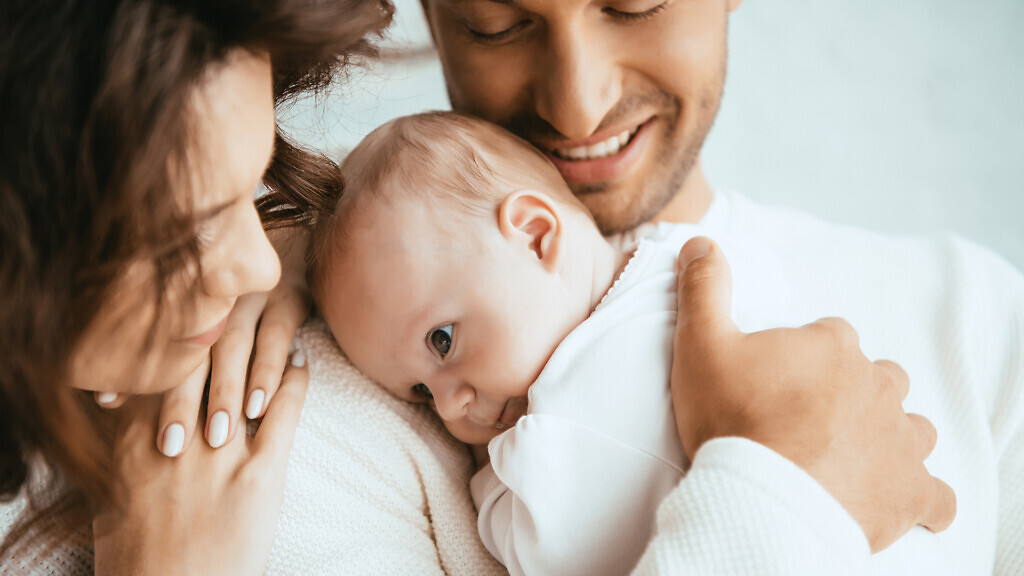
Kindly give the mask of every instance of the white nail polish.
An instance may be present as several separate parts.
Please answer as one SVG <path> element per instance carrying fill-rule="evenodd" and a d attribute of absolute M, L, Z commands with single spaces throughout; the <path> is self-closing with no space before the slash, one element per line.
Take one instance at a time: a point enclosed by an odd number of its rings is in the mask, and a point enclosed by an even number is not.
<path fill-rule="evenodd" d="M 262 410 L 265 397 L 264 390 L 258 389 L 251 392 L 246 408 L 246 415 L 249 419 L 253 419 L 257 418 Z"/>
<path fill-rule="evenodd" d="M 176 423 L 168 426 L 165 431 L 163 440 L 162 451 L 167 457 L 174 457 L 181 453 L 184 445 L 185 433 L 183 426 Z"/>
<path fill-rule="evenodd" d="M 305 366 L 306 362 L 306 358 L 304 353 L 302 349 L 297 349 L 293 354 L 291 360 L 291 364 L 295 367 L 301 367 Z"/>
<path fill-rule="evenodd" d="M 210 423 L 208 440 L 211 447 L 218 448 L 226 442 L 228 436 L 230 421 L 228 414 L 224 411 L 218 411 L 212 417 Z"/>
<path fill-rule="evenodd" d="M 104 405 L 113 403 L 117 399 L 118 395 L 116 392 L 98 392 L 95 397 L 97 402 Z"/>

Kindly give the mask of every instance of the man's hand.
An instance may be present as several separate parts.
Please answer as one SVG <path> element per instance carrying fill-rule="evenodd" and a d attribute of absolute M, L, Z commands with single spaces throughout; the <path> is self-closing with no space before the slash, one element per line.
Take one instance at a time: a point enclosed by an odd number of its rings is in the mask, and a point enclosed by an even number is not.
<path fill-rule="evenodd" d="M 918 523 L 936 532 L 948 528 L 956 513 L 956 498 L 950 486 L 930 475 L 922 463 L 936 445 L 936 430 L 923 416 L 905 413 L 901 404 L 909 389 L 909 377 L 897 364 L 883 360 L 871 362 L 860 351 L 857 333 L 846 321 L 830 317 L 796 329 L 776 329 L 748 334 L 740 332 L 730 318 L 731 274 L 722 252 L 706 237 L 691 238 L 680 253 L 679 304 L 672 374 L 672 396 L 680 438 L 691 460 L 703 443 L 715 437 L 740 436 L 761 443 L 805 469 L 842 504 L 863 529 L 874 552 L 884 549 Z"/>

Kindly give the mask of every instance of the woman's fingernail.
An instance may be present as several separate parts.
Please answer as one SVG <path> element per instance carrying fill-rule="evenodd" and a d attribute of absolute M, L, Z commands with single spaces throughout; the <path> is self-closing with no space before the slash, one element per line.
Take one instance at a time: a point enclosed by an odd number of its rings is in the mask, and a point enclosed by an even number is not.
<path fill-rule="evenodd" d="M 295 367 L 301 367 L 305 366 L 306 362 L 306 358 L 304 353 L 301 349 L 297 349 L 293 354 L 291 360 L 291 365 Z"/>
<path fill-rule="evenodd" d="M 218 411 L 213 416 L 210 421 L 209 433 L 208 440 L 211 447 L 218 448 L 226 442 L 228 436 L 230 421 L 228 414 L 224 411 Z"/>
<path fill-rule="evenodd" d="M 249 419 L 253 419 L 257 418 L 262 410 L 265 397 L 264 391 L 260 389 L 256 389 L 251 393 L 246 406 L 246 415 Z"/>
<path fill-rule="evenodd" d="M 104 405 L 110 404 L 116 401 L 119 395 L 115 392 L 97 392 L 95 395 L 95 399 L 99 404 Z"/>
<path fill-rule="evenodd" d="M 175 423 L 170 425 L 165 429 L 162 446 L 162 451 L 165 456 L 174 457 L 180 454 L 184 446 L 185 432 L 182 425 Z"/>

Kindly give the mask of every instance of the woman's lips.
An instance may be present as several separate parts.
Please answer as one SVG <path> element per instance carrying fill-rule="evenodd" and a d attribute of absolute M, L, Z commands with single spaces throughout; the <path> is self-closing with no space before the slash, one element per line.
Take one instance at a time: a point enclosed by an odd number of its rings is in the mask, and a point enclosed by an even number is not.
<path fill-rule="evenodd" d="M 610 181 L 622 176 L 632 169 L 635 164 L 643 154 L 644 149 L 650 139 L 650 131 L 654 119 L 652 118 L 640 125 L 628 143 L 614 155 L 588 160 L 568 160 L 555 155 L 549 148 L 543 148 L 544 152 L 556 167 L 566 181 L 571 184 L 579 184 Z"/>
<path fill-rule="evenodd" d="M 207 348 L 211 346 L 220 338 L 224 331 L 228 319 L 226 315 L 223 319 L 210 329 L 198 335 L 182 339 L 186 344 L 198 347 Z"/>

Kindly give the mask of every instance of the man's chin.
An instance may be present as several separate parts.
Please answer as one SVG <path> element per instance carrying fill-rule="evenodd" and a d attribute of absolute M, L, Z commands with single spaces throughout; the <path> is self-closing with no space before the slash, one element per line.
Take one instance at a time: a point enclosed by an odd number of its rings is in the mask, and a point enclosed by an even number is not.
<path fill-rule="evenodd" d="M 593 189 L 577 193 L 576 187 L 571 188 L 574 193 L 592 215 L 603 235 L 610 235 L 625 232 L 633 229 L 653 217 L 658 211 L 648 209 L 646 200 L 641 194 L 633 194 L 630 189 L 623 185 L 613 186 L 605 184 L 600 190 Z"/>

